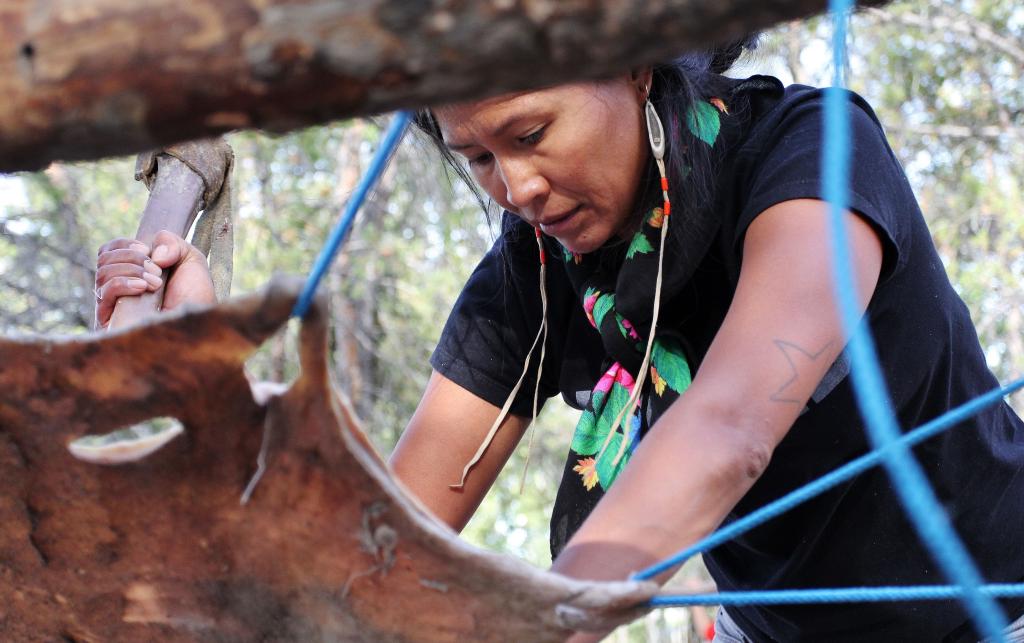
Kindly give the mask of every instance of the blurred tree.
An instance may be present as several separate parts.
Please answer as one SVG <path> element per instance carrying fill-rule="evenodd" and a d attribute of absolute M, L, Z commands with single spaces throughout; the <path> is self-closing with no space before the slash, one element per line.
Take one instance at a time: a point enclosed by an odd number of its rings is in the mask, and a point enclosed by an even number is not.
<path fill-rule="evenodd" d="M 80 332 L 91 327 L 93 320 L 93 286 L 96 250 L 100 240 L 114 236 L 114 232 L 130 228 L 145 199 L 145 188 L 134 185 L 133 162 L 126 160 L 107 161 L 101 167 L 62 165 L 55 164 L 44 172 L 21 175 L 21 182 L 5 181 L 5 188 L 14 194 L 6 195 L 11 203 L 0 210 L 0 326 L 4 333 L 29 332 Z"/>

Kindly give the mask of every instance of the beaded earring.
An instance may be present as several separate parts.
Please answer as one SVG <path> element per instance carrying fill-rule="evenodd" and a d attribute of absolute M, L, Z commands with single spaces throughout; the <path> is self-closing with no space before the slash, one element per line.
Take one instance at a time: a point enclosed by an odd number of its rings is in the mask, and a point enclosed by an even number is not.
<path fill-rule="evenodd" d="M 640 371 L 635 381 L 633 392 L 612 426 L 619 426 L 628 411 L 631 416 L 638 406 L 640 393 L 645 382 L 660 310 L 660 298 L 663 276 L 664 252 L 671 206 L 664 160 L 665 148 L 665 131 L 659 116 L 649 98 L 649 86 L 647 87 L 644 109 L 646 127 L 651 150 L 660 174 L 664 216 L 661 231 L 651 330 Z M 460 482 L 449 486 L 452 490 L 463 488 L 469 472 L 479 461 L 492 442 L 501 424 L 507 417 L 513 401 L 518 393 L 529 369 L 533 354 L 539 343 L 541 349 L 535 386 L 531 424 L 535 425 L 539 403 L 539 393 L 548 329 L 547 318 L 546 267 L 546 255 L 540 229 L 535 227 L 535 235 L 538 247 L 540 267 L 539 274 L 539 284 L 542 307 L 542 318 L 540 327 L 526 358 L 521 376 L 507 398 L 495 420 L 477 451 L 464 468 Z M 536 427 L 531 425 L 527 455 L 520 486 L 522 492 L 532 450 Z M 629 442 L 628 437 L 622 441 L 614 463 L 618 464 L 624 454 Z M 612 437 L 610 433 L 598 456 L 603 455 Z"/>
<path fill-rule="evenodd" d="M 645 119 L 650 147 L 660 175 L 660 185 L 662 193 L 664 218 L 660 230 L 660 241 L 651 326 L 643 361 L 635 379 L 633 390 L 627 402 L 620 411 L 612 425 L 617 428 L 627 415 L 631 417 L 636 413 L 641 393 L 646 380 L 660 311 L 665 246 L 669 224 L 671 209 L 668 181 L 664 159 L 666 145 L 665 130 L 655 108 L 649 99 L 648 91 L 644 107 Z M 618 465 L 630 444 L 629 435 L 624 435 L 612 466 Z M 609 433 L 596 459 L 600 459 L 609 445 L 615 431 Z"/>

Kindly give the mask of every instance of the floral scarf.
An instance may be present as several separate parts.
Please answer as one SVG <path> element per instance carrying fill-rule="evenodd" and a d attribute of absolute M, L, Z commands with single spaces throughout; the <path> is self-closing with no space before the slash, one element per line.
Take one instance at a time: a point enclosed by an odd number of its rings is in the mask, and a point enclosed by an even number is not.
<path fill-rule="evenodd" d="M 652 208 L 627 246 L 620 244 L 583 255 L 571 253 L 551 238 L 544 238 L 552 256 L 562 256 L 568 276 L 591 325 L 599 332 L 606 354 L 604 374 L 596 384 L 576 427 L 552 516 L 551 551 L 556 555 L 628 463 L 632 452 L 649 427 L 689 386 L 692 372 L 684 352 L 682 336 L 658 324 L 653 342 L 649 372 L 635 413 L 622 415 L 633 390 L 650 334 L 652 310 L 658 266 L 658 247 L 665 216 L 661 207 Z M 718 218 L 710 208 L 698 216 L 673 212 L 666 242 L 662 297 L 663 304 L 680 292 L 707 251 L 718 229 Z M 714 147 L 729 120 L 727 107 L 720 98 L 696 102 L 686 113 L 686 126 L 698 143 Z M 670 132 L 678 128 L 678 123 L 672 122 Z"/>

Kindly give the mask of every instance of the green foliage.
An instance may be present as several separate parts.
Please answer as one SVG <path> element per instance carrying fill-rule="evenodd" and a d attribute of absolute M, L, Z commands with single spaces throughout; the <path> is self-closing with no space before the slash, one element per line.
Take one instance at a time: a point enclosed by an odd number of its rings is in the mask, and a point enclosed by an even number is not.
<path fill-rule="evenodd" d="M 93 275 L 96 250 L 102 242 L 114 237 L 122 224 L 132 219 L 145 200 L 144 193 L 135 192 L 132 161 L 120 160 L 104 164 L 112 171 L 94 173 L 92 166 L 82 164 L 53 166 L 44 172 L 18 175 L 4 179 L 0 199 L 0 330 L 6 333 L 54 332 L 65 333 L 82 332 L 93 323 Z"/>

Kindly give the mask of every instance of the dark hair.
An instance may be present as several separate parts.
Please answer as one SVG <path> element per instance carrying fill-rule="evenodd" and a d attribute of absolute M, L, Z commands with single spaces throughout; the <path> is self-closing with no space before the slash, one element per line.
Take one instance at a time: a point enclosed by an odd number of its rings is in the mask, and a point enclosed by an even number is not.
<path fill-rule="evenodd" d="M 674 211 L 690 212 L 707 206 L 713 198 L 718 159 L 711 154 L 711 148 L 699 142 L 686 125 L 685 121 L 688 110 L 697 101 L 719 95 L 724 86 L 722 74 L 730 68 L 744 51 L 755 48 L 760 34 L 755 33 L 711 49 L 686 53 L 667 63 L 652 66 L 652 80 L 649 97 L 667 130 L 666 163 Z M 469 186 L 484 210 L 489 211 L 489 199 L 481 193 L 467 169 L 445 145 L 436 119 L 430 109 L 422 109 L 414 116 L 414 123 L 433 143 L 450 169 Z M 638 225 L 642 215 L 660 203 L 659 177 L 652 160 L 644 179 L 647 189 L 638 194 L 634 219 Z M 745 104 L 728 104 L 731 116 L 742 118 L 747 108 Z"/>
<path fill-rule="evenodd" d="M 490 207 L 490 199 L 483 194 L 477 185 L 475 180 L 465 166 L 445 144 L 439 125 L 432 111 L 428 107 L 417 111 L 413 118 L 413 123 L 428 139 L 433 145 L 441 156 L 448 170 L 455 173 L 458 178 L 462 180 L 476 198 L 484 212 L 488 214 Z"/>
<path fill-rule="evenodd" d="M 758 34 L 753 34 L 709 50 L 686 53 L 667 64 L 654 65 L 649 99 L 655 107 L 668 131 L 666 150 L 666 165 L 674 211 L 686 215 L 707 207 L 714 197 L 714 189 L 722 149 L 719 145 L 713 149 L 697 139 L 687 126 L 686 120 L 688 112 L 695 102 L 713 97 L 723 98 L 726 102 L 732 119 L 744 118 L 748 105 L 731 102 L 722 74 L 730 68 L 744 51 L 756 47 Z M 649 194 L 639 196 L 637 217 L 660 202 L 657 172 L 652 163 L 647 183 L 650 187 Z"/>

